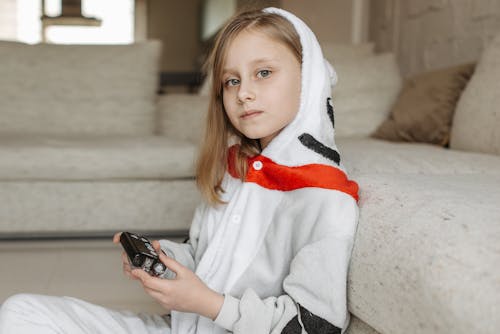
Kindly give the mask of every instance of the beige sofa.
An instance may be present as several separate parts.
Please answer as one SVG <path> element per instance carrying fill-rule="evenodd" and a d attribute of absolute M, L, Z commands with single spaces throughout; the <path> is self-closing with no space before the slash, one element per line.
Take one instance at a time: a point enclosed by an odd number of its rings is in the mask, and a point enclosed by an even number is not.
<path fill-rule="evenodd" d="M 325 54 L 338 70 L 339 83 L 334 92 L 337 143 L 347 169 L 360 186 L 360 219 L 348 279 L 348 304 L 353 316 L 349 334 L 448 333 L 495 333 L 499 332 L 500 282 L 500 152 L 499 119 L 500 35 L 479 61 L 476 71 L 461 97 L 455 113 L 450 149 L 420 143 L 398 143 L 374 139 L 369 136 L 386 117 L 403 84 L 394 56 L 390 54 L 374 54 L 371 43 L 357 46 L 324 45 Z M 20 128 L 20 133 L 9 133 L 13 125 L 2 127 L 1 151 L 0 226 L 2 233 L 70 233 L 70 237 L 127 228 L 165 233 L 188 228 L 192 209 L 198 200 L 193 184 L 192 163 L 202 125 L 207 85 L 196 95 L 167 95 L 160 98 L 154 112 L 155 68 L 158 53 L 157 44 L 132 47 L 152 51 L 148 59 L 133 66 L 134 61 L 115 67 L 99 63 L 99 73 L 111 72 L 125 81 L 136 81 L 148 68 L 148 107 L 134 116 L 121 114 L 121 106 L 109 112 L 109 120 L 96 121 L 103 114 L 71 115 L 56 134 L 46 117 L 26 126 L 51 130 L 46 134 Z M 159 307 L 150 301 L 135 283 L 120 277 L 119 250 L 107 241 L 1 242 L 0 261 L 9 261 L 22 270 L 26 265 L 38 275 L 17 275 L 15 268 L 4 275 L 0 298 L 21 291 L 72 295 L 113 307 L 158 311 Z M 122 96 L 124 86 L 106 97 L 127 100 L 134 91 L 147 88 L 141 83 Z M 79 102 L 78 113 L 97 110 L 89 105 L 90 98 Z M 32 93 L 29 86 L 22 86 L 17 99 Z M 19 58 L 8 65 L 20 71 Z M 66 83 L 83 80 L 87 74 L 81 74 Z M 102 89 L 118 83 L 112 78 Z M 5 70 L 1 61 L 0 82 Z M 23 49 L 11 50 L 11 57 Z M 141 72 L 132 76 L 127 70 Z M 89 72 L 95 66 L 85 66 Z"/>
<path fill-rule="evenodd" d="M 159 42 L 152 41 L 133 45 L 97 46 L 32 45 L 0 41 L 0 237 L 4 239 L 49 236 L 98 236 L 109 235 L 111 231 L 130 229 L 161 232 L 184 233 L 189 226 L 191 213 L 199 199 L 193 180 L 193 165 L 196 149 L 193 143 L 164 135 L 162 124 L 169 123 L 158 108 L 158 66 L 161 47 Z"/>

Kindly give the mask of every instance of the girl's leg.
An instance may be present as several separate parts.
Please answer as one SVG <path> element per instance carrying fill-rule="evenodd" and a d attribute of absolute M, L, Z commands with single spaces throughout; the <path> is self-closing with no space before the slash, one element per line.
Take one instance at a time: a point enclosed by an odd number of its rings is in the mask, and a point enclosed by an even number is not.
<path fill-rule="evenodd" d="M 159 333 L 170 334 L 170 327 L 160 315 L 146 315 L 123 311 L 115 311 L 74 298 L 24 294 L 20 294 L 11 297 L 5 301 L 0 310 L 0 334 L 13 334 L 36 333 L 42 334 L 67 333 L 149 333 Z"/>

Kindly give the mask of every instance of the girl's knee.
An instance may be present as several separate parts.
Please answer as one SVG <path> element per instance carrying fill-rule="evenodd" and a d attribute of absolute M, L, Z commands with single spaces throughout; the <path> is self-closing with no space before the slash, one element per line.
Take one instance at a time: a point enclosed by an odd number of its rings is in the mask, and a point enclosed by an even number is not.
<path fill-rule="evenodd" d="M 24 311 L 35 305 L 40 296 L 32 294 L 20 293 L 22 294 L 17 294 L 10 297 L 5 300 L 2 304 L 0 310 L 4 311 L 5 310 L 22 310 Z"/>
<path fill-rule="evenodd" d="M 0 333 L 10 334 L 13 333 L 33 333 L 38 332 L 40 324 L 47 325 L 47 320 L 43 318 L 44 308 L 43 302 L 44 296 L 23 293 L 14 295 L 4 301 L 0 308 Z"/>

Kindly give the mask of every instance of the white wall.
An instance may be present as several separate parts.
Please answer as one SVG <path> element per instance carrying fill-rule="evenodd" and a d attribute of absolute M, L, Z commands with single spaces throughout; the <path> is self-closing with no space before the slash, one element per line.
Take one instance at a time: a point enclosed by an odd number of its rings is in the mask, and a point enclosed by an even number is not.
<path fill-rule="evenodd" d="M 372 4 L 371 18 L 372 26 L 372 37 L 376 41 L 377 49 L 381 51 L 391 50 L 395 52 L 398 58 L 403 75 L 407 77 L 424 71 L 477 60 L 486 46 L 491 40 L 496 32 L 500 32 L 500 0 L 374 0 Z"/>
<path fill-rule="evenodd" d="M 368 30 L 369 26 L 369 14 L 370 0 L 281 0 L 281 7 L 291 12 L 300 17 L 313 31 L 320 42 L 341 43 L 360 43 L 368 40 L 369 34 Z"/>

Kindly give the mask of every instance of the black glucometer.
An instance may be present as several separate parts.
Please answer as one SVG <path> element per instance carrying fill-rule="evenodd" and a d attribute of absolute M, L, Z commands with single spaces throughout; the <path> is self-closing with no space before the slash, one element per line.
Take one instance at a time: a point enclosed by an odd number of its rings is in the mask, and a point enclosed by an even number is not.
<path fill-rule="evenodd" d="M 120 241 L 128 257 L 130 262 L 133 267 L 142 269 L 151 275 L 156 276 L 161 276 L 167 272 L 165 271 L 170 271 L 166 267 L 160 260 L 159 256 L 148 239 L 142 236 L 128 232 L 121 232 Z"/>

